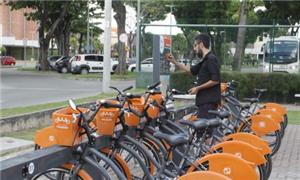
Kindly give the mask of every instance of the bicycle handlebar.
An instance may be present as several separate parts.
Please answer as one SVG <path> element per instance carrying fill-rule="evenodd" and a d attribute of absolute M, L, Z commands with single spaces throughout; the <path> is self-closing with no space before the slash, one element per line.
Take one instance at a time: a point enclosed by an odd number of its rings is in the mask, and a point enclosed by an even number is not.
<path fill-rule="evenodd" d="M 149 90 L 157 88 L 157 86 L 158 86 L 162 83 L 159 81 L 151 85 L 147 86 L 148 91 Z"/>
<path fill-rule="evenodd" d="M 130 86 L 122 90 L 122 92 L 125 92 L 133 88 L 133 86 Z"/>
<path fill-rule="evenodd" d="M 118 88 L 111 86 L 108 87 L 116 91 L 120 94 L 122 94 L 122 93 Z"/>
<path fill-rule="evenodd" d="M 187 92 L 181 91 L 174 89 L 171 90 L 172 94 L 178 95 L 189 94 Z"/>

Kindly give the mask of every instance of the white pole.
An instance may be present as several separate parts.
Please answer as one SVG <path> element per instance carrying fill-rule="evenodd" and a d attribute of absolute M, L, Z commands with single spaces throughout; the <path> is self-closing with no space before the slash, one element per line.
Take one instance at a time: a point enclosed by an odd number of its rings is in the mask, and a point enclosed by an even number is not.
<path fill-rule="evenodd" d="M 90 42 L 89 41 L 90 39 L 89 34 L 90 36 L 89 31 L 89 0 L 87 2 L 87 9 L 88 7 L 87 11 L 88 9 L 87 14 L 88 12 L 87 17 L 87 40 L 86 38 L 87 44 L 86 46 L 87 50 L 86 48 L 86 53 L 90 53 L 90 48 L 89 50 L 90 46 Z"/>
<path fill-rule="evenodd" d="M 174 6 L 170 5 L 170 37 L 171 41 L 170 46 L 170 53 L 172 53 L 172 25 L 171 27 L 172 23 L 172 7 Z"/>
<path fill-rule="evenodd" d="M 137 72 L 140 72 L 140 68 L 139 64 L 140 60 L 139 57 L 140 59 L 140 0 L 137 0 L 137 24 L 136 39 L 136 68 Z"/>
<path fill-rule="evenodd" d="M 111 59 L 111 16 L 112 4 L 112 0 L 105 0 L 105 20 L 104 39 L 104 59 L 103 78 L 103 92 L 109 92 L 110 77 L 111 65 L 110 63 Z"/>

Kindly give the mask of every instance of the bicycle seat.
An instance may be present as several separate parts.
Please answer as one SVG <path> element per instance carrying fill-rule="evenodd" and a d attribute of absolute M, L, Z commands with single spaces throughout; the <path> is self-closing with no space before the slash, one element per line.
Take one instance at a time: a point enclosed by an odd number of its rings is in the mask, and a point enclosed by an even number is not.
<path fill-rule="evenodd" d="M 209 128 L 214 128 L 218 127 L 222 124 L 221 120 L 217 119 L 209 119 L 208 121 L 207 119 L 208 125 Z"/>
<path fill-rule="evenodd" d="M 254 103 L 258 102 L 259 101 L 258 98 L 244 98 L 243 100 L 247 102 Z"/>
<path fill-rule="evenodd" d="M 208 123 L 206 119 L 202 119 L 200 118 L 194 121 L 186 120 L 182 119 L 178 121 L 180 123 L 184 125 L 190 126 L 191 127 L 196 130 L 202 130 L 208 128 Z"/>
<path fill-rule="evenodd" d="M 173 135 L 160 132 L 161 131 L 158 131 L 154 133 L 153 136 L 157 138 L 165 140 L 168 144 L 172 146 L 176 146 L 187 143 L 188 141 L 188 137 L 184 134 L 182 133 Z"/>
<path fill-rule="evenodd" d="M 127 98 L 131 99 L 136 98 L 141 98 L 143 96 L 139 95 L 136 95 L 128 93 L 127 94 Z"/>
<path fill-rule="evenodd" d="M 260 89 L 256 88 L 254 89 L 255 93 L 262 93 L 267 92 L 267 89 Z"/>
<path fill-rule="evenodd" d="M 231 115 L 230 114 L 229 112 L 224 110 L 220 111 L 214 110 L 209 110 L 208 113 L 213 114 L 217 116 L 222 119 L 227 118 Z"/>

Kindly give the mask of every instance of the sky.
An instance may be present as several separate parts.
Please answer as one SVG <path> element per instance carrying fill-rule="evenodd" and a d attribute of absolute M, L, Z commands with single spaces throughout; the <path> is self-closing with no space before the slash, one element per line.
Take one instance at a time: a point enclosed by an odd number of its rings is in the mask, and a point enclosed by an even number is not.
<path fill-rule="evenodd" d="M 127 33 L 131 31 L 135 31 L 136 29 L 136 14 L 135 9 L 129 6 L 126 6 L 126 12 L 127 10 L 126 17 L 126 27 L 125 29 Z M 166 26 L 167 27 L 157 27 L 151 26 L 153 27 L 148 27 L 144 30 L 147 32 L 150 32 L 154 34 L 169 35 L 171 30 L 173 36 L 174 35 L 175 35 L 182 32 L 180 28 L 172 27 L 172 29 Z M 174 16 L 169 13 L 164 20 L 158 21 L 154 21 L 150 24 L 170 25 L 171 23 L 174 25 L 176 25 L 176 21 L 174 17 Z M 116 28 L 117 26 L 117 24 L 114 18 L 113 19 L 114 12 L 112 12 L 111 23 L 112 28 Z M 104 29 L 104 19 L 100 19 L 102 20 L 92 20 L 92 22 L 100 22 L 102 23 L 98 26 L 103 29 Z"/>

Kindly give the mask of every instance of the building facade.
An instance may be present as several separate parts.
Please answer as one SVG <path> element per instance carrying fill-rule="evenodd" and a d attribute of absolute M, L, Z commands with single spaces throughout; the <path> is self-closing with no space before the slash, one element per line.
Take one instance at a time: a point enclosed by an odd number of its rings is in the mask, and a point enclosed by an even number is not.
<path fill-rule="evenodd" d="M 29 9 L 23 9 L 12 11 L 9 6 L 6 5 L 1 3 L 0 8 L 0 47 L 2 47 L 2 55 L 14 56 L 18 60 L 36 60 L 38 56 L 38 50 L 39 46 L 38 39 L 38 24 L 33 21 L 28 21 L 24 15 L 24 13 L 32 11 Z"/>

